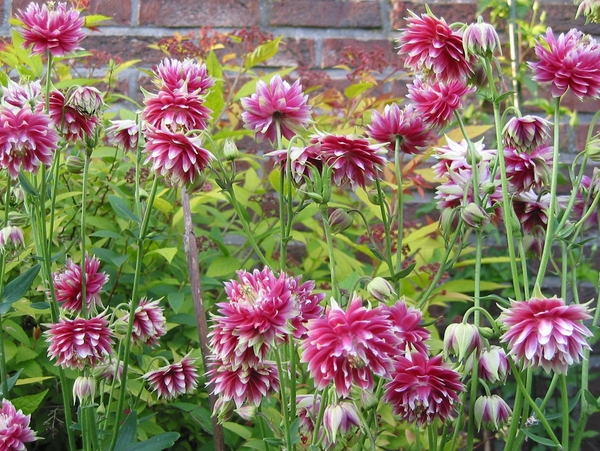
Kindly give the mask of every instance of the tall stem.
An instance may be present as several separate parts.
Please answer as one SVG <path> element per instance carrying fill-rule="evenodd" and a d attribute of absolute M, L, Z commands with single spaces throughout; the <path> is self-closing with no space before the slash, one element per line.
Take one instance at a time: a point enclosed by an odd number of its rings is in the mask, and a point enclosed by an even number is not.
<path fill-rule="evenodd" d="M 383 227 L 384 227 L 385 255 L 386 263 L 388 267 L 390 273 L 390 277 L 393 277 L 395 273 L 391 254 L 392 254 L 390 222 L 388 219 L 388 215 L 386 207 L 386 203 L 384 201 L 384 194 L 382 189 L 380 180 L 376 178 L 376 186 L 382 220 Z"/>
<path fill-rule="evenodd" d="M 328 213 L 328 204 L 324 203 L 319 205 L 321 216 L 322 221 L 326 239 L 327 246 L 329 255 L 329 263 L 331 279 L 332 289 L 332 293 L 333 297 L 336 301 L 340 302 L 340 292 L 337 277 L 336 270 L 335 257 L 332 237 L 331 230 L 329 222 Z"/>
<path fill-rule="evenodd" d="M 566 375 L 560 375 L 561 388 L 562 414 L 562 443 L 563 451 L 569 451 L 569 400 L 568 393 Z"/>
<path fill-rule="evenodd" d="M 81 272 L 81 291 L 82 315 L 85 319 L 88 314 L 86 291 L 86 242 L 87 238 L 86 227 L 86 217 L 87 195 L 88 171 L 89 171 L 90 157 L 86 148 L 84 160 L 83 176 L 82 181 L 81 212 L 80 226 L 81 240 L 80 247 L 81 245 L 81 260 L 80 264 Z"/>
<path fill-rule="evenodd" d="M 403 186 L 402 171 L 400 157 L 401 157 L 400 146 L 401 142 L 399 137 L 397 136 L 395 140 L 394 165 L 397 185 L 397 203 L 396 207 L 397 239 L 396 265 L 395 273 L 399 273 L 401 269 L 403 241 L 403 223 L 404 225 L 403 212 L 404 203 L 403 194 Z M 400 279 L 397 283 L 397 292 L 400 297 L 402 294 L 402 282 Z"/>
<path fill-rule="evenodd" d="M 2 397 L 8 399 L 9 399 L 8 386 L 8 374 L 5 355 L 4 338 L 4 334 L 2 324 L 2 318 L 3 316 L 0 312 L 0 379 L 2 391 Z M 4 218 L 2 227 L 7 227 L 8 225 L 11 178 L 7 173 L 7 182 L 5 198 L 5 205 Z M 6 254 L 3 250 L 0 256 L 0 294 L 2 294 L 4 289 L 4 285 Z"/>

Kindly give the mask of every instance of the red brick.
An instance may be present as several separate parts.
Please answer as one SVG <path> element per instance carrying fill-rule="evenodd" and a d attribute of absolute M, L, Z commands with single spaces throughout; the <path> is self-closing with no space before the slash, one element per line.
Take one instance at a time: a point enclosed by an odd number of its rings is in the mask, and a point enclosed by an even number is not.
<path fill-rule="evenodd" d="M 586 33 L 595 34 L 600 34 L 600 25 L 596 24 L 591 24 L 585 25 L 585 19 L 583 15 L 576 19 L 575 18 L 577 11 L 577 6 L 571 3 L 567 4 L 557 4 L 544 2 L 540 4 L 540 11 L 546 11 L 546 16 L 545 25 L 551 27 L 555 33 L 566 32 L 572 28 L 576 28 Z"/>
<path fill-rule="evenodd" d="M 159 39 L 152 37 L 118 36 L 105 36 L 101 34 L 92 34 L 83 41 L 83 47 L 87 50 L 100 50 L 125 60 L 141 59 L 144 66 L 150 66 L 159 63 L 165 56 L 165 54 L 157 50 L 147 47 L 151 44 L 155 44 Z"/>
<path fill-rule="evenodd" d="M 440 18 L 444 18 L 448 24 L 456 22 L 470 23 L 476 20 L 477 16 L 477 3 L 459 3 L 454 2 L 450 3 L 433 3 L 429 4 L 431 10 L 433 14 Z M 405 18 L 410 16 L 409 10 L 418 15 L 426 12 L 425 3 L 411 2 L 407 2 L 399 0 L 391 0 L 391 6 L 390 17 L 392 28 L 397 29 L 405 28 L 407 24 Z"/>
<path fill-rule="evenodd" d="M 315 42 L 311 39 L 287 38 L 282 41 L 278 54 L 267 62 L 269 66 L 301 66 L 307 68 L 312 68 L 316 66 L 315 55 Z"/>
<path fill-rule="evenodd" d="M 207 26 L 222 27 L 241 27 L 258 26 L 260 18 L 259 9 L 259 0 L 176 0 L 140 0 L 140 25 L 152 25 L 170 27 L 188 26 L 193 27 Z"/>
<path fill-rule="evenodd" d="M 353 47 L 362 50 L 371 50 L 378 46 L 384 49 L 385 57 L 388 61 L 399 58 L 395 49 L 393 40 L 378 39 L 372 40 L 338 39 L 333 38 L 331 39 L 325 39 L 323 42 L 321 66 L 325 68 L 328 67 L 332 67 L 339 64 L 343 48 L 347 46 Z"/>
<path fill-rule="evenodd" d="M 88 9 L 84 11 L 83 15 L 99 14 L 111 17 L 113 19 L 101 23 L 101 25 L 111 25 L 128 26 L 131 22 L 131 0 L 90 0 L 90 5 Z M 19 10 L 25 10 L 32 0 L 12 0 L 12 13 L 13 17 Z M 42 4 L 46 3 L 46 0 L 33 0 L 37 3 Z"/>
<path fill-rule="evenodd" d="M 380 5 L 378 1 L 348 2 L 339 2 L 318 0 L 279 0 L 268 2 L 268 20 L 270 25 L 279 26 L 291 26 L 339 28 L 378 28 L 382 26 Z"/>

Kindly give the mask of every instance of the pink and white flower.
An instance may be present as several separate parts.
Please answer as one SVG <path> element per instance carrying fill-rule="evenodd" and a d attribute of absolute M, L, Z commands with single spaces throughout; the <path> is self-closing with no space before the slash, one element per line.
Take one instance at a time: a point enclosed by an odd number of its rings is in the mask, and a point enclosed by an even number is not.
<path fill-rule="evenodd" d="M 512 192 L 520 192 L 532 190 L 540 190 L 549 180 L 553 162 L 553 152 L 552 147 L 543 145 L 529 151 L 522 151 L 512 148 L 505 148 L 504 155 L 507 175 L 510 187 Z"/>
<path fill-rule="evenodd" d="M 156 75 L 154 82 L 159 90 L 165 88 L 172 91 L 184 88 L 188 92 L 197 95 L 205 95 L 210 87 L 214 86 L 214 81 L 207 71 L 206 65 L 198 63 L 191 59 L 181 60 L 165 58 L 158 66 L 155 71 Z"/>
<path fill-rule="evenodd" d="M 35 433 L 30 427 L 30 415 L 24 415 L 21 409 L 17 410 L 11 402 L 7 399 L 3 399 L 0 411 L 0 449 L 3 451 L 26 451 L 25 443 L 32 442 L 37 440 Z"/>
<path fill-rule="evenodd" d="M 70 142 L 83 141 L 87 137 L 92 137 L 96 126 L 100 124 L 100 120 L 98 116 L 90 116 L 83 114 L 66 100 L 64 94 L 57 90 L 52 90 L 49 96 L 49 114 L 53 124 L 59 132 L 63 135 L 64 139 Z"/>
<path fill-rule="evenodd" d="M 166 128 L 174 132 L 179 131 L 187 132 L 193 130 L 203 130 L 207 127 L 207 123 L 210 118 L 212 111 L 204 105 L 204 98 L 197 94 L 188 92 L 186 85 L 181 88 L 171 89 L 165 86 L 156 93 L 146 93 L 144 101 L 145 107 L 142 113 L 142 118 L 154 128 L 162 129 Z"/>
<path fill-rule="evenodd" d="M 138 146 L 139 136 L 140 132 L 138 123 L 133 120 L 114 120 L 110 121 L 112 125 L 106 129 L 107 134 L 110 138 L 113 145 L 120 147 L 125 151 L 136 151 Z"/>
<path fill-rule="evenodd" d="M 447 177 L 449 172 L 457 172 L 459 169 L 472 168 L 473 157 L 477 163 L 489 164 L 495 157 L 497 152 L 496 149 L 487 149 L 483 143 L 483 139 L 472 143 L 474 156 L 470 154 L 469 147 L 466 140 L 455 142 L 446 136 L 446 145 L 442 147 L 436 147 L 434 157 L 440 160 L 433 167 L 434 174 L 438 178 Z"/>
<path fill-rule="evenodd" d="M 163 314 L 163 309 L 159 304 L 158 300 L 153 301 L 146 298 L 142 298 L 134 314 L 132 335 L 131 336 L 133 344 L 145 344 L 151 347 L 155 347 L 159 344 L 158 339 L 166 334 L 166 319 Z M 129 319 L 129 312 L 121 318 L 121 322 L 128 323 Z"/>
<path fill-rule="evenodd" d="M 505 147 L 518 149 L 520 151 L 528 151 L 539 147 L 545 144 L 550 135 L 550 123 L 546 120 L 537 116 L 527 115 L 520 117 L 513 117 L 508 121 L 503 130 L 503 143 Z"/>
<path fill-rule="evenodd" d="M 479 431 L 482 425 L 486 429 L 495 431 L 500 430 L 503 426 L 507 424 L 512 413 L 511 409 L 506 402 L 506 401 L 497 395 L 491 395 L 487 396 L 481 396 L 475 401 L 474 408 L 474 417 Z"/>
<path fill-rule="evenodd" d="M 56 299 L 62 308 L 72 311 L 81 312 L 82 308 L 82 281 L 81 266 L 68 259 L 64 268 L 60 271 L 53 274 L 54 283 L 56 294 Z M 88 310 L 98 307 L 102 307 L 100 295 L 101 290 L 108 280 L 108 275 L 103 272 L 99 272 L 100 262 L 95 256 L 85 255 L 85 270 L 86 306 Z"/>
<path fill-rule="evenodd" d="M 428 349 L 426 342 L 430 337 L 430 332 L 424 327 L 420 325 L 422 314 L 419 310 L 412 307 L 408 307 L 404 301 L 400 300 L 390 307 L 383 307 L 383 311 L 387 313 L 392 324 L 392 332 L 399 338 L 400 342 L 398 347 L 401 355 L 409 354 L 413 352 L 418 352 L 427 355 Z"/>
<path fill-rule="evenodd" d="M 149 372 L 142 377 L 147 380 L 153 392 L 156 392 L 159 398 L 171 399 L 190 392 L 194 390 L 198 383 L 198 373 L 195 365 L 196 359 L 192 358 L 188 354 L 177 363 L 171 364 Z"/>

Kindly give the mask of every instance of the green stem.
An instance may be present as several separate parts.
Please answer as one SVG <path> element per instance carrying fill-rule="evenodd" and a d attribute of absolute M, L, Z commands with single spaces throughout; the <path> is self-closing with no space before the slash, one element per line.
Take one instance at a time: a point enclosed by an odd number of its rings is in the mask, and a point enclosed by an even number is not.
<path fill-rule="evenodd" d="M 88 312 L 86 289 L 86 242 L 87 238 L 86 227 L 86 217 L 87 195 L 88 174 L 89 170 L 90 158 L 88 153 L 86 150 L 84 160 L 84 164 L 82 182 L 81 209 L 80 229 L 81 237 L 81 259 L 80 263 L 81 273 L 81 301 L 82 305 L 81 309 L 83 318 L 86 318 L 92 312 Z"/>
<path fill-rule="evenodd" d="M 384 194 L 382 189 L 380 179 L 375 179 L 376 185 L 377 193 L 379 200 L 379 204 L 380 210 L 382 217 L 382 223 L 384 227 L 385 253 L 386 263 L 388 267 L 390 273 L 390 277 L 394 278 L 393 277 L 395 273 L 391 255 L 392 254 L 391 239 L 391 233 L 386 206 L 384 199 Z"/>
<path fill-rule="evenodd" d="M 290 158 L 290 149 L 289 146 L 286 155 L 285 165 L 283 167 L 280 174 L 279 187 L 280 191 L 279 196 L 280 233 L 280 271 L 284 271 L 286 266 L 287 251 L 286 222 L 287 200 L 285 192 L 286 184 L 286 179 L 290 176 L 290 171 L 288 171 L 288 167 L 291 163 Z M 275 119 L 277 143 L 277 150 L 281 150 L 282 145 L 281 126 L 279 119 Z"/>
<path fill-rule="evenodd" d="M 0 379 L 2 391 L 2 397 L 8 399 L 9 399 L 8 386 L 8 373 L 5 356 L 4 335 L 4 331 L 2 324 L 3 315 L 0 312 Z M 5 197 L 5 203 L 4 218 L 2 227 L 7 227 L 8 225 L 11 184 L 11 177 L 6 173 L 7 183 Z M 1 251 L 0 260 L 0 293 L 2 293 L 4 289 L 5 266 L 6 260 L 6 251 Z"/>
<path fill-rule="evenodd" d="M 553 164 L 551 177 L 550 196 L 550 204 L 548 212 L 548 222 L 543 249 L 538 272 L 536 279 L 536 285 L 541 287 L 543 282 L 550 257 L 554 240 L 555 226 L 555 213 L 557 210 L 557 200 L 558 178 L 560 135 L 560 97 L 555 100 L 554 122 L 553 159 Z"/>
<path fill-rule="evenodd" d="M 396 213 L 397 233 L 396 267 L 395 273 L 399 273 L 401 269 L 402 258 L 404 214 L 403 209 L 404 204 L 403 193 L 403 184 L 401 163 L 400 159 L 402 155 L 400 147 L 401 143 L 401 138 L 397 136 L 395 141 L 394 164 L 397 186 L 397 209 Z M 400 279 L 397 284 L 397 290 L 398 296 L 402 296 L 402 282 Z"/>
<path fill-rule="evenodd" d="M 280 379 L 281 410 L 282 410 L 284 426 L 286 449 L 290 450 L 294 450 L 291 438 L 290 419 L 288 407 L 288 402 L 290 401 L 287 396 L 287 392 L 286 387 L 288 378 L 286 374 L 283 370 L 280 347 L 277 347 L 275 353 L 276 363 Z"/>
<path fill-rule="evenodd" d="M 569 399 L 568 393 L 566 375 L 560 375 L 561 388 L 562 414 L 562 446 L 564 451 L 569 451 Z"/>
<path fill-rule="evenodd" d="M 132 290 L 131 295 L 131 306 L 124 346 L 123 368 L 121 378 L 121 387 L 115 415 L 114 429 L 110 446 L 109 451 L 114 451 L 116 444 L 120 428 L 120 424 L 127 392 L 126 387 L 131 345 L 131 340 L 135 315 L 134 313 L 138 306 L 139 302 L 139 290 L 141 274 L 141 269 L 143 264 L 144 250 L 144 243 L 147 236 L 147 230 L 155 199 L 158 185 L 158 177 L 155 177 L 153 183 L 146 208 L 139 231 L 135 270 Z M 117 377 L 114 378 L 113 384 L 117 384 Z"/>
<path fill-rule="evenodd" d="M 296 359 L 297 355 L 295 345 L 295 341 L 292 336 L 289 336 L 289 344 L 290 374 L 289 383 L 290 381 L 290 402 L 289 406 L 290 412 L 290 418 L 293 420 L 296 416 Z"/>
<path fill-rule="evenodd" d="M 341 302 L 336 270 L 334 250 L 332 237 L 328 214 L 328 204 L 319 204 L 320 211 L 329 255 L 329 263 L 333 298 L 338 302 Z"/>

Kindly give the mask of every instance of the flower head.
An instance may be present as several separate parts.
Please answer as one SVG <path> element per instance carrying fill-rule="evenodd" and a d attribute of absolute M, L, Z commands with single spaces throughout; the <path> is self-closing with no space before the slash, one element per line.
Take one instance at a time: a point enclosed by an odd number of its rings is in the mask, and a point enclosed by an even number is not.
<path fill-rule="evenodd" d="M 187 132 L 193 130 L 205 130 L 212 111 L 204 105 L 204 98 L 196 93 L 188 91 L 186 86 L 179 88 L 172 89 L 166 86 L 155 93 L 146 92 L 144 101 L 145 107 L 142 113 L 142 118 L 155 128 L 167 128 L 174 132 Z"/>
<path fill-rule="evenodd" d="M 428 350 L 426 342 L 430 337 L 430 332 L 424 327 L 420 325 L 422 314 L 419 310 L 407 306 L 403 300 L 399 300 L 392 307 L 384 307 L 383 310 L 387 313 L 392 324 L 392 332 L 400 339 L 400 343 L 398 347 L 401 352 L 400 355 L 409 354 L 416 351 L 427 356 Z"/>
<path fill-rule="evenodd" d="M 480 334 L 477 326 L 467 323 L 452 323 L 447 328 L 444 335 L 444 355 L 446 358 L 450 355 L 456 355 L 459 361 L 463 361 L 473 353 L 478 353 L 483 344 L 483 340 Z"/>
<path fill-rule="evenodd" d="M 97 88 L 88 86 L 80 86 L 73 90 L 70 95 L 67 103 L 81 114 L 87 117 L 99 115 L 105 105 L 102 93 Z"/>
<path fill-rule="evenodd" d="M 551 298 L 535 297 L 526 301 L 511 301 L 510 308 L 504 308 L 499 320 L 507 327 L 507 332 L 501 337 L 501 341 L 508 343 L 509 353 L 519 361 L 523 362 L 525 367 L 537 368 L 542 367 L 548 374 L 552 371 L 561 374 L 566 374 L 569 365 L 579 362 L 585 348 L 591 349 L 585 338 L 592 336 L 590 330 L 580 321 L 591 318 L 587 306 L 578 304 L 565 305 L 565 301 L 557 297 Z"/>
<path fill-rule="evenodd" d="M 58 135 L 51 127 L 49 118 L 41 112 L 33 112 L 30 107 L 16 108 L 0 107 L 0 167 L 6 169 L 12 179 L 16 179 L 20 170 L 31 172 L 35 174 L 41 165 L 48 167 L 51 165 L 58 140 Z"/>
<path fill-rule="evenodd" d="M 307 330 L 306 326 L 308 321 L 321 317 L 324 309 L 319 303 L 325 298 L 325 293 L 314 293 L 315 282 L 311 280 L 300 284 L 301 276 L 296 277 L 289 277 L 287 281 L 288 289 L 295 299 L 295 303 L 299 313 L 291 319 L 291 325 L 293 329 L 293 336 L 297 339 L 302 339 L 306 337 Z"/>
<path fill-rule="evenodd" d="M 48 51 L 54 56 L 62 56 L 77 50 L 85 35 L 82 29 L 84 25 L 84 20 L 77 9 L 67 9 L 66 3 L 40 5 L 32 1 L 24 12 L 19 10 L 18 18 L 23 22 L 22 34 L 25 47 L 32 47 L 32 54 L 43 54 Z"/>
<path fill-rule="evenodd" d="M 576 14 L 576 18 L 578 18 L 582 12 L 586 19 L 586 24 L 591 22 L 596 23 L 600 22 L 600 3 L 596 0 L 576 0 L 575 3 L 580 5 L 579 6 Z"/>
<path fill-rule="evenodd" d="M 147 373 L 143 376 L 148 382 L 151 387 L 153 392 L 157 392 L 158 398 L 172 399 L 180 395 L 188 393 L 192 391 L 196 388 L 198 375 L 195 363 L 196 359 L 192 358 L 188 354 L 177 363 L 168 365 Z"/>
<path fill-rule="evenodd" d="M 113 120 L 110 121 L 112 125 L 106 129 L 106 131 L 114 145 L 122 148 L 126 151 L 136 151 L 137 149 L 139 137 L 139 126 L 137 122 L 133 120 Z"/>
<path fill-rule="evenodd" d="M 514 148 L 520 151 L 528 151 L 543 145 L 550 136 L 550 123 L 546 120 L 537 116 L 528 115 L 520 117 L 513 117 L 507 122 L 503 130 L 503 142 L 505 147 Z"/>
<path fill-rule="evenodd" d="M 363 389 L 369 390 L 373 388 L 373 373 L 379 376 L 389 378 L 392 367 L 391 357 L 398 353 L 399 339 L 392 333 L 390 321 L 382 309 L 365 309 L 360 298 L 355 298 L 350 304 L 347 311 L 343 311 L 333 299 L 331 302 L 332 306 L 327 309 L 324 317 L 309 322 L 307 336 L 302 345 L 302 361 L 308 363 L 308 368 L 318 388 L 325 388 L 332 380 L 339 396 L 348 397 L 353 382 Z"/>
<path fill-rule="evenodd" d="M 452 120 L 454 112 L 462 107 L 462 97 L 470 93 L 474 92 L 474 88 L 469 88 L 464 82 L 455 80 L 445 83 L 440 81 L 432 82 L 428 82 L 417 79 L 408 87 L 409 94 L 406 97 L 414 102 L 416 112 L 420 115 L 425 123 L 433 127 L 441 129 Z"/>
<path fill-rule="evenodd" d="M 147 163 L 152 162 L 152 170 L 180 185 L 193 183 L 199 174 L 203 172 L 214 157 L 212 153 L 202 147 L 202 138 L 197 136 L 188 136 L 182 132 L 174 132 L 163 125 L 159 129 L 149 125 L 145 133 L 146 141 Z"/>
<path fill-rule="evenodd" d="M 420 426 L 431 423 L 438 417 L 442 422 L 454 418 L 456 405 L 459 401 L 458 393 L 465 390 L 461 383 L 459 374 L 443 364 L 441 355 L 428 359 L 426 355 L 419 353 L 413 353 L 405 357 L 401 356 L 396 360 L 394 371 L 392 375 L 393 379 L 384 386 L 385 393 L 383 399 L 391 404 L 394 412 L 405 420 L 416 423 Z"/>
<path fill-rule="evenodd" d="M 22 229 L 16 226 L 8 225 L 0 230 L 0 251 L 12 251 L 20 249 L 24 246 L 24 238 Z"/>
<path fill-rule="evenodd" d="M 484 22 L 482 17 L 479 15 L 477 22 L 469 25 L 464 30 L 462 38 L 465 52 L 465 54 L 477 55 L 485 57 L 493 54 L 496 49 L 502 50 L 499 37 L 493 25 Z"/>
<path fill-rule="evenodd" d="M 552 147 L 543 145 L 533 150 L 523 152 L 513 148 L 506 148 L 504 154 L 507 175 L 512 192 L 517 192 L 528 191 L 532 189 L 539 190 L 549 181 L 553 160 L 553 152 Z"/>
<path fill-rule="evenodd" d="M 51 344 L 48 348 L 48 355 L 51 360 L 57 359 L 57 363 L 63 368 L 82 369 L 87 365 L 93 367 L 103 362 L 106 357 L 112 354 L 112 334 L 108 327 L 108 321 L 102 315 L 86 319 L 78 317 L 74 319 L 61 318 L 58 323 L 51 324 L 47 333 L 47 341 Z"/>
<path fill-rule="evenodd" d="M 30 422 L 30 415 L 25 416 L 21 410 L 17 411 L 12 403 L 7 399 L 3 399 L 0 411 L 0 449 L 3 451 L 23 451 L 26 449 L 24 443 L 35 441 L 37 439 L 34 432 L 29 426 Z"/>
<path fill-rule="evenodd" d="M 89 400 L 89 401 L 93 402 L 96 392 L 97 387 L 97 383 L 95 378 L 90 376 L 80 376 L 75 379 L 73 386 L 73 398 L 77 398 L 81 404 Z"/>
<path fill-rule="evenodd" d="M 23 108 L 28 105 L 33 109 L 39 102 L 41 96 L 42 90 L 40 81 L 38 80 L 28 83 L 21 84 L 17 83 L 10 79 L 8 79 L 8 84 L 3 89 L 2 97 L 4 102 L 9 105 L 19 108 Z"/>
<path fill-rule="evenodd" d="M 64 94 L 57 90 L 53 90 L 49 96 L 49 114 L 53 124 L 66 140 L 71 142 L 82 141 L 87 137 L 92 137 L 95 127 L 100 124 L 99 116 L 82 114 L 76 107 L 66 100 Z"/>
<path fill-rule="evenodd" d="M 277 123 L 279 123 L 281 135 L 287 139 L 291 139 L 297 131 L 306 127 L 310 120 L 310 107 L 307 103 L 308 96 L 304 95 L 299 79 L 291 85 L 282 79 L 279 75 L 275 75 L 270 81 L 268 85 L 264 82 L 259 80 L 256 87 L 256 93 L 240 100 L 244 109 L 242 116 L 246 128 L 255 131 L 257 139 L 262 140 L 267 139 L 272 142 L 277 142 Z"/>
<path fill-rule="evenodd" d="M 532 190 L 525 192 L 520 192 L 513 197 L 513 206 L 515 214 L 525 234 L 524 239 L 527 249 L 535 255 L 540 255 L 543 247 L 543 239 L 548 221 L 548 211 L 550 204 L 550 193 L 539 195 Z"/>
<path fill-rule="evenodd" d="M 360 418 L 358 413 L 354 404 L 346 401 L 342 401 L 336 404 L 330 404 L 325 407 L 323 418 L 323 426 L 327 435 L 328 439 L 331 444 L 335 444 L 339 431 L 342 435 L 347 433 L 352 426 L 359 427 L 361 426 Z"/>
<path fill-rule="evenodd" d="M 491 345 L 488 350 L 487 348 L 482 349 L 479 355 L 471 354 L 465 363 L 465 373 L 470 373 L 473 369 L 473 363 L 474 361 L 478 363 L 478 374 L 480 378 L 487 382 L 492 383 L 503 382 L 510 371 L 508 357 L 502 347 Z"/>
<path fill-rule="evenodd" d="M 486 429 L 497 431 L 507 424 L 512 412 L 506 401 L 497 395 L 492 395 L 490 396 L 481 396 L 475 401 L 474 410 L 474 417 L 479 431 L 482 425 Z"/>
<path fill-rule="evenodd" d="M 68 259 L 62 271 L 53 274 L 57 302 L 65 309 L 77 312 L 82 311 L 82 285 L 81 266 Z M 100 261 L 94 256 L 85 255 L 85 273 L 86 303 L 87 309 L 91 309 L 97 306 L 102 306 L 100 295 L 101 290 L 108 280 L 108 275 L 103 272 L 99 272 Z"/>
<path fill-rule="evenodd" d="M 166 320 L 163 314 L 163 309 L 159 304 L 158 300 L 151 301 L 146 298 L 142 298 L 134 314 L 132 335 L 131 336 L 133 344 L 145 344 L 151 347 L 159 346 L 158 339 L 167 333 L 166 324 Z M 129 313 L 120 319 L 125 323 L 129 322 Z"/>
<path fill-rule="evenodd" d="M 387 143 L 388 150 L 394 151 L 396 139 L 400 141 L 400 150 L 405 153 L 412 154 L 419 153 L 436 141 L 436 135 L 427 125 L 419 114 L 415 110 L 414 106 L 409 104 L 402 111 L 396 103 L 385 106 L 383 114 L 374 109 L 371 119 L 371 123 L 367 128 L 367 134 L 373 139 L 381 143 Z"/>
<path fill-rule="evenodd" d="M 455 142 L 446 135 L 446 146 L 434 148 L 436 152 L 434 155 L 439 161 L 433 166 L 433 170 L 436 177 L 440 178 L 448 176 L 449 172 L 457 172 L 459 169 L 472 168 L 473 158 L 476 162 L 486 164 L 492 161 L 496 155 L 496 149 L 487 149 L 483 143 L 483 139 L 472 144 L 474 156 L 470 153 L 468 144 L 466 140 L 459 142 Z"/>
<path fill-rule="evenodd" d="M 411 17 L 407 18 L 408 28 L 402 30 L 402 34 L 398 40 L 399 46 L 399 54 L 406 54 L 405 66 L 415 71 L 420 71 L 427 76 L 431 75 L 436 79 L 443 82 L 464 81 L 471 71 L 470 65 L 463 48 L 463 40 L 460 34 L 451 29 L 443 18 L 439 19 L 432 14 L 424 14 L 419 17 L 411 12 Z"/>
<path fill-rule="evenodd" d="M 572 28 L 567 34 L 561 33 L 557 38 L 549 27 L 545 37 L 536 45 L 535 50 L 540 62 L 529 63 L 534 75 L 532 79 L 542 83 L 546 82 L 551 84 L 551 93 L 553 97 L 561 97 L 569 88 L 579 99 L 599 97 L 600 92 L 600 47 L 592 37 Z"/>
<path fill-rule="evenodd" d="M 165 58 L 158 66 L 155 71 L 156 77 L 154 81 L 158 89 L 166 88 L 172 91 L 184 88 L 187 92 L 199 95 L 203 95 L 214 85 L 214 81 L 207 71 L 206 65 L 198 63 L 191 59 L 180 60 Z"/>

